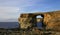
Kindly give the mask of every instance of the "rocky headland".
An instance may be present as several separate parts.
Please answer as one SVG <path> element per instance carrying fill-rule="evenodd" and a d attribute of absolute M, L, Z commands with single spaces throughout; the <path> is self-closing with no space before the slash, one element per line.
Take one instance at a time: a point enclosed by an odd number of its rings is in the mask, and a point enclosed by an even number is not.
<path fill-rule="evenodd" d="M 54 12 L 50 12 L 40 13 L 29 13 L 21 14 L 19 18 L 18 19 L 19 25 L 20 23 L 20 28 L 25 31 L 26 34 L 26 31 L 30 30 L 28 31 L 32 32 L 32 30 L 34 34 L 35 33 L 37 35 L 60 35 L 60 11 L 52 11 Z M 42 24 L 43 22 L 42 29 L 38 29 L 36 25 L 37 22 L 36 17 L 37 16 L 39 15 L 44 18 L 41 19 Z M 39 19 L 38 20 L 39 22 Z M 30 33 L 30 34 L 31 34 L 32 33 Z"/>

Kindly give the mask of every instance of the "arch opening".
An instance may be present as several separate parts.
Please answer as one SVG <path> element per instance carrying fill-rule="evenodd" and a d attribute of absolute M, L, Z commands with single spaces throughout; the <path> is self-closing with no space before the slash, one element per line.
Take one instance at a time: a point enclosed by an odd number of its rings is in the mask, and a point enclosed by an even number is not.
<path fill-rule="evenodd" d="M 38 29 L 42 29 L 43 25 L 43 17 L 41 15 L 37 15 L 36 18 L 36 26 Z"/>

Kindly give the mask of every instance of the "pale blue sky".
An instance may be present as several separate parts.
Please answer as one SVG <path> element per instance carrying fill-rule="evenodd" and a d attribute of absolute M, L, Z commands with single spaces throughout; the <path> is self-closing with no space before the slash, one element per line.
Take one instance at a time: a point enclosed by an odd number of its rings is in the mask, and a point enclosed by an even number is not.
<path fill-rule="evenodd" d="M 60 0 L 0 0 L 0 22 L 3 22 L 1 21 L 6 22 L 12 22 L 10 21 L 14 22 L 12 21 L 17 21 L 18 16 L 22 13 L 28 13 L 32 12 L 30 13 L 35 12 L 46 12 L 51 11 L 60 10 Z"/>

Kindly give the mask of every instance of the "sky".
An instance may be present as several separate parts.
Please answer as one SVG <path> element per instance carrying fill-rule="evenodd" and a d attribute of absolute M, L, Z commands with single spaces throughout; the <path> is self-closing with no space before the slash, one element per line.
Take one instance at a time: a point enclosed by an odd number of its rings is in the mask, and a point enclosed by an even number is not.
<path fill-rule="evenodd" d="M 17 20 L 21 13 L 28 13 L 41 12 L 46 12 L 53 11 L 60 10 L 60 0 L 0 0 L 0 22 L 17 22 L 19 20 Z"/>

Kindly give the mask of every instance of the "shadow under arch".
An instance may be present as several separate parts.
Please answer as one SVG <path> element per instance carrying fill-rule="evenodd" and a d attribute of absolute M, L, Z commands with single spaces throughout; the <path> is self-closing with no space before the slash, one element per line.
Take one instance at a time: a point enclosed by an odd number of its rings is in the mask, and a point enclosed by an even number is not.
<path fill-rule="evenodd" d="M 43 23 L 44 19 L 44 14 L 35 14 L 33 18 L 34 26 L 35 27 L 37 27 L 37 18 L 35 17 L 40 16 L 42 17 L 41 23 L 42 21 L 42 27 L 44 27 L 44 21 Z"/>

